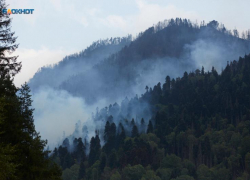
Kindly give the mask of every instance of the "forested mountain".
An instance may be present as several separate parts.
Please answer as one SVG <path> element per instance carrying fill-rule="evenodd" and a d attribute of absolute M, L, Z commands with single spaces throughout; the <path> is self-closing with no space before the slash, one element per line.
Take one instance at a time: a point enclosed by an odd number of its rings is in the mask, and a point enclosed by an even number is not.
<path fill-rule="evenodd" d="M 80 179 L 97 180 L 95 179 L 110 180 L 190 180 L 194 179 L 203 180 L 215 179 L 220 180 L 241 180 L 249 179 L 250 167 L 250 71 L 250 54 L 236 61 L 229 61 L 220 75 L 212 66 L 211 71 L 205 72 L 203 67 L 189 73 L 185 72 L 182 77 L 174 78 L 167 76 L 163 84 L 159 83 L 152 88 L 146 87 L 146 91 L 142 96 L 124 100 L 121 105 L 115 104 L 100 110 L 93 117 L 93 121 L 104 125 L 96 129 L 96 135 L 88 142 L 86 138 L 87 127 L 76 127 L 76 131 L 84 131 L 86 136 L 66 138 L 60 147 L 54 149 L 52 157 L 63 169 L 63 180 Z M 146 113 L 143 118 L 143 111 Z"/>
<path fill-rule="evenodd" d="M 34 76 L 30 81 L 29 84 L 33 91 L 37 90 L 39 87 L 46 86 L 56 88 L 64 81 L 69 78 L 69 77 L 88 70 L 94 65 L 98 63 L 112 54 L 118 51 L 126 45 L 130 43 L 133 37 L 129 36 L 121 38 L 112 38 L 104 40 L 99 40 L 93 43 L 83 51 L 78 53 L 67 56 L 61 61 L 57 64 L 51 65 L 46 67 L 42 67 Z"/>
<path fill-rule="evenodd" d="M 121 40 L 111 39 L 95 43 L 84 51 L 66 58 L 55 66 L 43 68 L 29 81 L 36 97 L 36 90 L 46 91 L 46 86 L 58 90 L 65 90 L 69 93 L 61 96 L 66 99 L 69 94 L 83 98 L 87 105 L 79 108 L 87 109 L 88 105 L 103 106 L 98 102 L 103 99 L 112 104 L 95 112 L 89 120 L 85 120 L 83 125 L 80 121 L 75 126 L 75 131 L 56 147 L 50 157 L 56 163 L 63 169 L 62 179 L 67 180 L 75 179 L 100 180 L 185 180 L 225 179 L 232 180 L 249 179 L 250 139 L 249 131 L 250 115 L 249 82 L 250 58 L 249 54 L 250 50 L 250 31 L 240 37 L 237 30 L 230 31 L 214 20 L 207 24 L 203 22 L 199 25 L 188 20 L 179 18 L 161 22 L 141 33 L 132 41 L 130 36 Z M 57 105 L 56 97 L 61 94 L 48 91 L 46 99 L 53 99 L 53 105 Z M 38 94 L 38 104 L 43 102 L 44 94 Z M 46 117 L 43 113 L 40 109 L 39 116 Z M 240 55 L 245 57 L 235 61 Z M 78 112 L 74 108 L 70 114 Z M 66 102 L 59 98 L 59 103 Z M 73 122 L 73 118 L 67 120 Z M 61 123 L 60 117 L 57 122 Z M 50 115 L 55 119 L 54 114 Z"/>
<path fill-rule="evenodd" d="M 47 104 L 42 100 L 50 98 L 49 115 L 55 119 L 58 127 L 53 127 L 55 131 L 64 123 L 52 113 L 62 113 L 64 106 L 75 105 L 66 113 L 82 116 L 86 114 L 75 111 L 76 108 L 86 108 L 104 99 L 109 103 L 115 103 L 101 109 L 97 108 L 95 113 L 82 126 L 80 120 L 75 126 L 75 131 L 61 142 L 52 152 L 45 150 L 47 141 L 42 139 L 34 124 L 32 100 L 27 82 L 18 89 L 13 83 L 14 76 L 21 71 L 21 63 L 17 62 L 17 57 L 9 54 L 17 49 L 16 38 L 11 30 L 9 14 L 3 14 L 3 10 L 8 6 L 0 0 L 0 179 L 7 180 L 17 179 L 34 180 L 185 180 L 245 180 L 250 178 L 250 55 L 245 55 L 250 53 L 250 30 L 240 37 L 237 30 L 230 31 L 216 21 L 212 21 L 207 24 L 203 22 L 199 25 L 186 19 L 174 19 L 163 21 L 141 33 L 133 41 L 131 36 L 97 41 L 82 52 L 65 57 L 62 61 L 55 65 L 41 68 L 29 82 L 34 95 L 40 91 L 52 90 L 39 96 L 37 104 L 42 108 L 37 110 L 43 122 L 48 116 L 43 115 L 48 112 L 42 110 Z M 63 99 L 68 98 L 71 104 L 64 103 Z M 58 104 L 62 105 L 59 111 L 54 107 Z"/>
<path fill-rule="evenodd" d="M 180 76 L 183 71 L 190 71 L 199 68 L 203 65 L 206 69 L 210 69 L 212 65 L 219 71 L 225 66 L 227 61 L 236 59 L 240 56 L 250 53 L 250 32 L 244 36 L 245 39 L 239 38 L 239 34 L 237 30 L 231 31 L 226 29 L 224 25 L 220 25 L 215 20 L 207 24 L 203 22 L 199 25 L 185 19 L 181 19 L 177 18 L 161 22 L 141 33 L 131 42 L 131 38 L 126 39 L 119 44 L 119 48 L 115 45 L 103 46 L 99 47 L 105 49 L 109 47 L 108 53 L 102 53 L 97 47 L 92 59 L 85 58 L 85 52 L 89 51 L 88 49 L 76 56 L 66 58 L 60 63 L 54 67 L 50 68 L 44 68 L 39 72 L 30 81 L 31 89 L 44 85 L 48 85 L 52 87 L 58 87 L 69 92 L 75 96 L 83 97 L 88 104 L 92 104 L 103 98 L 107 99 L 110 103 L 122 97 L 129 96 L 133 96 L 137 93 L 141 93 L 141 89 L 147 85 L 152 85 L 156 81 L 164 81 L 163 73 L 175 77 Z M 90 66 L 85 66 L 85 61 L 90 62 Z"/>

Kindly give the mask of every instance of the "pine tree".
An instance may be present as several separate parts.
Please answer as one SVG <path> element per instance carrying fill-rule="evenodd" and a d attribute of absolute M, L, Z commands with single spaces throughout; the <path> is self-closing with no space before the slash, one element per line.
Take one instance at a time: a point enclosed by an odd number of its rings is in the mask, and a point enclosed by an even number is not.
<path fill-rule="evenodd" d="M 90 166 L 94 164 L 97 159 L 98 161 L 100 154 L 101 148 L 99 135 L 97 134 L 96 136 L 91 138 L 90 145 L 90 151 L 88 161 L 90 165 Z"/>
<path fill-rule="evenodd" d="M 17 56 L 8 56 L 8 53 L 14 52 L 18 46 L 16 43 L 16 37 L 14 37 L 14 32 L 11 32 L 11 20 L 8 14 L 3 14 L 3 11 L 6 7 L 5 1 L 1 0 L 0 3 L 0 144 L 1 148 L 0 155 L 0 179 L 14 179 L 14 178 L 31 180 L 34 179 L 60 179 L 61 172 L 57 165 L 50 162 L 50 160 L 44 157 L 48 157 L 48 152 L 44 151 L 47 141 L 41 140 L 40 134 L 36 132 L 34 124 L 33 113 L 34 109 L 30 108 L 32 102 L 29 88 L 26 82 L 17 94 L 18 90 L 13 83 L 13 78 L 21 70 L 21 63 L 17 62 Z"/>
<path fill-rule="evenodd" d="M 145 122 L 143 117 L 141 120 L 141 124 L 139 128 L 140 129 L 140 133 L 145 133 Z"/>
<path fill-rule="evenodd" d="M 119 124 L 120 130 L 120 134 L 118 136 L 118 145 L 117 143 L 118 148 L 122 143 L 123 145 L 124 139 L 125 141 L 126 135 L 125 130 L 122 124 L 121 123 Z"/>
<path fill-rule="evenodd" d="M 107 142 L 109 137 L 110 132 L 109 134 L 110 130 L 110 125 L 109 121 L 107 121 L 105 127 L 104 134 L 104 138 L 105 142 Z"/>
<path fill-rule="evenodd" d="M 26 179 L 51 178 L 49 176 L 60 177 L 60 171 L 56 166 L 52 164 L 46 159 L 48 152 L 44 150 L 47 142 L 41 139 L 40 135 L 35 130 L 33 116 L 33 110 L 31 107 L 31 97 L 29 93 L 30 91 L 28 85 L 24 84 L 21 88 L 18 95 L 8 96 L 1 98 L 6 100 L 2 107 L 0 111 L 0 117 L 3 117 L 2 122 L 0 129 L 3 133 L 0 134 L 0 140 L 3 144 L 13 146 L 15 153 L 16 157 L 12 160 L 16 165 L 15 176 L 21 179 Z"/>
<path fill-rule="evenodd" d="M 107 159 L 107 157 L 105 153 L 102 153 L 101 156 L 100 166 L 99 167 L 101 171 L 103 171 L 106 165 Z"/>
<path fill-rule="evenodd" d="M 32 137 L 34 135 L 35 131 L 34 121 L 33 117 L 33 113 L 34 109 L 32 107 L 31 109 L 32 103 L 30 92 L 30 89 L 26 82 L 25 83 L 25 84 L 21 86 L 21 88 L 19 92 L 19 100 L 21 104 L 21 115 L 23 116 L 24 120 L 24 131 L 26 131 Z"/>
<path fill-rule="evenodd" d="M 114 168 L 116 167 L 117 161 L 117 155 L 115 150 L 113 149 L 111 152 L 110 156 L 109 157 L 108 163 L 109 167 Z"/>
<path fill-rule="evenodd" d="M 80 164 L 79 172 L 78 179 L 83 179 L 85 175 L 86 171 L 85 170 L 84 162 L 82 161 Z"/>
<path fill-rule="evenodd" d="M 147 129 L 147 133 L 153 133 L 153 126 L 151 121 L 149 121 L 148 128 Z"/>
<path fill-rule="evenodd" d="M 21 122 L 22 134 L 19 134 L 19 142 L 17 143 L 18 149 L 17 153 L 19 162 L 22 162 L 22 166 L 20 166 L 21 172 L 18 177 L 25 177 L 25 179 L 34 179 L 39 177 L 48 178 L 50 173 L 52 174 L 56 173 L 60 177 L 60 170 L 54 165 L 51 166 L 49 161 L 44 158 L 48 155 L 48 151 L 43 151 L 48 141 L 41 140 L 39 133 L 37 133 L 34 126 L 33 113 L 34 109 L 31 108 L 31 104 L 32 102 L 29 88 L 26 82 L 21 88 L 18 99 L 20 103 L 20 115 L 22 117 L 18 120 Z"/>
<path fill-rule="evenodd" d="M 0 78 L 1 80 L 10 77 L 12 77 L 21 70 L 21 63 L 17 61 L 17 56 L 6 56 L 7 53 L 11 53 L 15 51 L 18 47 L 19 46 L 15 43 L 17 38 L 18 37 L 14 37 L 14 32 L 11 32 L 11 19 L 8 14 L 4 14 L 2 10 L 7 8 L 7 6 L 5 2 L 5 0 L 1 0 L 0 3 Z"/>
<path fill-rule="evenodd" d="M 74 152 L 72 154 L 77 161 L 77 162 L 81 163 L 79 162 L 84 161 L 86 160 L 86 156 L 85 152 L 86 148 L 83 143 L 82 140 L 82 138 L 75 138 L 74 143 Z"/>
<path fill-rule="evenodd" d="M 141 125 L 144 126 L 145 122 L 143 118 L 141 120 Z"/>
<path fill-rule="evenodd" d="M 134 118 L 132 118 L 131 122 L 131 126 L 134 126 L 135 124 Z"/>
<path fill-rule="evenodd" d="M 136 125 L 134 125 L 132 129 L 132 137 L 138 137 L 139 135 L 138 129 Z"/>
<path fill-rule="evenodd" d="M 106 142 L 105 146 L 104 147 L 106 153 L 109 154 L 114 147 L 115 149 L 116 143 L 116 127 L 115 123 L 112 123 L 109 127 L 108 123 L 105 124 L 108 126 L 105 126 L 105 131 L 104 138 Z"/>
<path fill-rule="evenodd" d="M 10 145 L 5 145 L 1 143 L 0 144 L 0 179 L 6 179 L 10 178 L 11 179 L 15 179 L 16 177 L 15 173 L 17 169 L 17 164 L 12 161 L 15 160 L 15 147 Z M 0 126 L 1 124 L 1 116 L 0 118 Z M 1 102 L 0 104 L 1 106 Z"/>

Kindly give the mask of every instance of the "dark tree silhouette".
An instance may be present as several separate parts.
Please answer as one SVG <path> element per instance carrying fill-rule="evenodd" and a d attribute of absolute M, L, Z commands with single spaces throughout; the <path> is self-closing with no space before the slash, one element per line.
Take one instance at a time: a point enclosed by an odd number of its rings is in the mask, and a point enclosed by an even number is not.
<path fill-rule="evenodd" d="M 21 63 L 17 61 L 17 56 L 7 56 L 7 55 L 12 53 L 16 50 L 18 46 L 15 42 L 16 42 L 17 37 L 14 36 L 14 32 L 11 32 L 11 20 L 10 15 L 6 14 L 3 14 L 3 9 L 7 8 L 7 6 L 4 0 L 0 1 L 0 11 L 1 9 L 0 16 L 0 79 L 3 79 L 7 77 L 12 77 L 21 70 Z"/>

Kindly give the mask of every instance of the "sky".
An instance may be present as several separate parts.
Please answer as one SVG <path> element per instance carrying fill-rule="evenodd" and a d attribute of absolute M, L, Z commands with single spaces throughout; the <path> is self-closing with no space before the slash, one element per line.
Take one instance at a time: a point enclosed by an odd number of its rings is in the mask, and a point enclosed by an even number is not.
<path fill-rule="evenodd" d="M 190 19 L 191 21 L 200 23 L 203 19 L 206 23 L 215 20 L 223 24 L 229 29 L 233 29 L 237 28 L 240 32 L 250 29 L 250 16 L 249 14 L 250 0 L 211 0 L 209 1 L 201 0 L 110 0 L 6 0 L 9 9 L 34 9 L 34 13 L 29 15 L 21 14 L 12 14 L 12 29 L 18 37 L 17 41 L 19 47 L 14 54 L 19 56 L 18 60 L 22 62 L 22 71 L 16 76 L 14 81 L 17 86 L 19 86 L 30 79 L 40 67 L 59 62 L 67 55 L 81 51 L 90 45 L 94 41 L 107 38 L 124 36 L 131 34 L 134 36 L 156 23 L 163 20 L 177 17 Z"/>

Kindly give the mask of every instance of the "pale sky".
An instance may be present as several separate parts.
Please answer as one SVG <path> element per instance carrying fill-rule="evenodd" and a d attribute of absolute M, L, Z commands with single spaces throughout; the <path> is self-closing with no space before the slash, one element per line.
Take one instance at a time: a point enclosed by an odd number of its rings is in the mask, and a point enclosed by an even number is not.
<path fill-rule="evenodd" d="M 250 0 L 212 0 L 208 1 L 202 0 L 111 0 L 5 0 L 11 9 L 35 9 L 33 15 L 17 14 L 12 14 L 12 29 L 18 37 L 17 41 L 20 45 L 16 53 L 19 57 L 19 61 L 22 61 L 23 67 L 22 72 L 15 77 L 15 84 L 18 86 L 31 78 L 39 67 L 57 62 L 67 55 L 83 50 L 94 41 L 107 38 L 121 36 L 125 36 L 129 34 L 135 35 L 162 20 L 179 17 L 183 18 L 187 18 L 194 22 L 217 20 L 219 22 L 224 24 L 227 28 L 232 29 L 236 28 L 241 32 L 250 28 L 250 16 L 249 12 Z"/>

